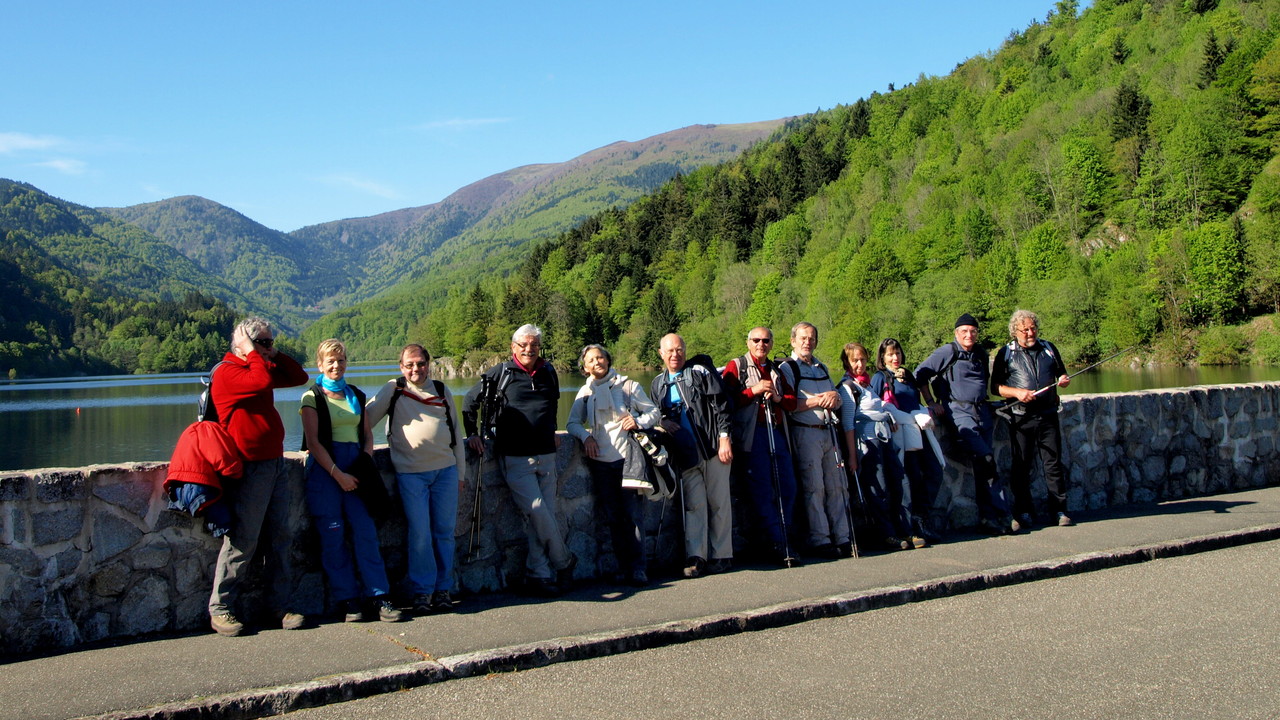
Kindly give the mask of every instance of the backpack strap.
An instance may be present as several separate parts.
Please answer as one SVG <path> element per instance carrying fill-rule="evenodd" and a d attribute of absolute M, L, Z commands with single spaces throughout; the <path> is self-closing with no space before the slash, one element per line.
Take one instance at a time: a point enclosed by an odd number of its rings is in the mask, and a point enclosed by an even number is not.
<path fill-rule="evenodd" d="M 444 405 L 444 411 L 451 438 L 450 447 L 455 449 L 457 442 L 457 434 L 455 424 L 453 409 L 450 400 L 446 394 L 447 391 L 442 381 L 437 379 L 433 379 L 437 395 L 442 398 Z"/>

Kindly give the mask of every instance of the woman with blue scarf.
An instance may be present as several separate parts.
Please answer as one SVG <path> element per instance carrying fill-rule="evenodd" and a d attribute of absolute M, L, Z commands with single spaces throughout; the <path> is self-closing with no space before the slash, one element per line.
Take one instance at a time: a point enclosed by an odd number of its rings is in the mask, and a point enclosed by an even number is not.
<path fill-rule="evenodd" d="M 322 565 L 327 579 L 330 601 L 343 613 L 346 623 L 364 620 L 365 602 L 375 611 L 381 621 L 394 622 L 403 616 L 390 602 L 390 588 L 380 549 L 376 525 L 364 502 L 356 491 L 360 481 L 350 472 L 362 453 L 372 455 L 373 439 L 364 413 L 365 395 L 357 388 L 347 383 L 344 377 L 347 361 L 345 346 L 336 339 L 326 339 L 319 344 L 315 355 L 321 379 L 302 396 L 300 412 L 304 434 L 304 448 L 309 450 L 306 477 L 307 504 L 320 537 Z M 351 548 L 346 542 L 350 530 Z"/>

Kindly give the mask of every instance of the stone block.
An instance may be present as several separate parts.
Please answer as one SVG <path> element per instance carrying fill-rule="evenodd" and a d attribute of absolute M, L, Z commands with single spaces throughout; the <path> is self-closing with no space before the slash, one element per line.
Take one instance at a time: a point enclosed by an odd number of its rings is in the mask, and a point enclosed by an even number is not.
<path fill-rule="evenodd" d="M 84 517 L 84 511 L 80 506 L 66 509 L 31 513 L 32 544 L 37 547 L 53 543 L 69 540 L 79 535 L 83 527 Z"/>
<path fill-rule="evenodd" d="M 123 562 L 114 562 L 91 575 L 90 588 L 92 593 L 99 596 L 114 597 L 122 593 L 128 585 L 131 572 Z"/>
<path fill-rule="evenodd" d="M 1254 432 L 1253 422 L 1248 417 L 1241 417 L 1231 422 L 1230 431 L 1230 438 L 1236 440 L 1248 437 Z"/>
<path fill-rule="evenodd" d="M 162 538 L 152 538 L 143 540 L 129 555 L 134 570 L 152 570 L 166 567 L 169 563 L 172 556 L 172 550 L 166 541 Z"/>
<path fill-rule="evenodd" d="M 143 536 L 143 532 L 130 522 L 104 510 L 94 513 L 91 538 L 93 558 L 95 562 L 101 563 L 136 545 Z"/>
<path fill-rule="evenodd" d="M 111 470 L 91 472 L 89 478 L 93 495 L 113 505 L 123 508 L 136 517 L 145 518 L 149 511 L 156 486 L 149 477 L 123 473 L 113 467 Z"/>
<path fill-rule="evenodd" d="M 84 554 L 79 549 L 72 547 L 64 550 L 56 554 L 50 559 L 48 567 L 52 574 L 52 577 L 59 578 L 70 576 L 78 570 L 82 558 Z"/>
<path fill-rule="evenodd" d="M 132 586 L 122 598 L 119 612 L 116 617 L 115 632 L 120 635 L 135 636 L 165 630 L 171 626 L 170 611 L 170 597 L 168 584 L 161 578 L 154 575 L 148 575 Z"/>
<path fill-rule="evenodd" d="M 0 475 L 0 502 L 27 500 L 30 496 L 32 481 L 30 477 L 24 473 L 6 473 Z"/>
<path fill-rule="evenodd" d="M 63 471 L 45 471 L 34 474 L 36 499 L 44 503 L 79 500 L 86 497 L 87 489 L 84 472 L 80 470 L 67 470 Z"/>

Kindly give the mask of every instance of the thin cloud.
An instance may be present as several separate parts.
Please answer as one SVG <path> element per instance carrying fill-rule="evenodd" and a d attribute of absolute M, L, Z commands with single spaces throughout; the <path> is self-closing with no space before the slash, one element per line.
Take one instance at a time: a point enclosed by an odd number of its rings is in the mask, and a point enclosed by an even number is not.
<path fill-rule="evenodd" d="M 334 174 L 317 178 L 320 182 L 330 185 L 349 188 L 386 199 L 397 200 L 401 198 L 400 194 L 393 189 L 377 182 L 355 176 Z"/>
<path fill-rule="evenodd" d="M 0 154 L 10 154 L 21 151 L 46 150 L 62 146 L 66 144 L 65 140 L 56 136 L 38 135 L 16 132 L 0 132 Z"/>
<path fill-rule="evenodd" d="M 511 122 L 513 118 L 453 118 L 450 119 L 425 123 L 416 126 L 417 130 L 427 131 L 445 129 L 464 129 Z"/>
<path fill-rule="evenodd" d="M 47 167 L 67 175 L 81 175 L 85 173 L 87 168 L 87 164 L 79 160 L 62 158 L 33 164 L 37 167 Z"/>

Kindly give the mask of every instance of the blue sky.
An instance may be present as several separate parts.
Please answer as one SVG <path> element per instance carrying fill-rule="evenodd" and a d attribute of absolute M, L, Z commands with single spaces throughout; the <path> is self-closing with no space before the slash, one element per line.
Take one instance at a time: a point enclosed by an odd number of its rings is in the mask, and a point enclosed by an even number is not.
<path fill-rule="evenodd" d="M 41 1 L 7 7 L 0 59 L 5 67 L 0 115 L 0 177 L 27 182 L 65 200 L 91 206 L 124 206 L 191 194 L 213 199 L 279 231 L 435 202 L 468 183 L 520 165 L 563 161 L 620 139 L 632 141 L 693 124 L 753 122 L 826 109 L 926 75 L 945 75 L 964 59 L 996 49 L 1011 32 L 1047 15 L 1052 0 L 873 2 L 706 2 L 588 3 L 286 2 Z"/>

